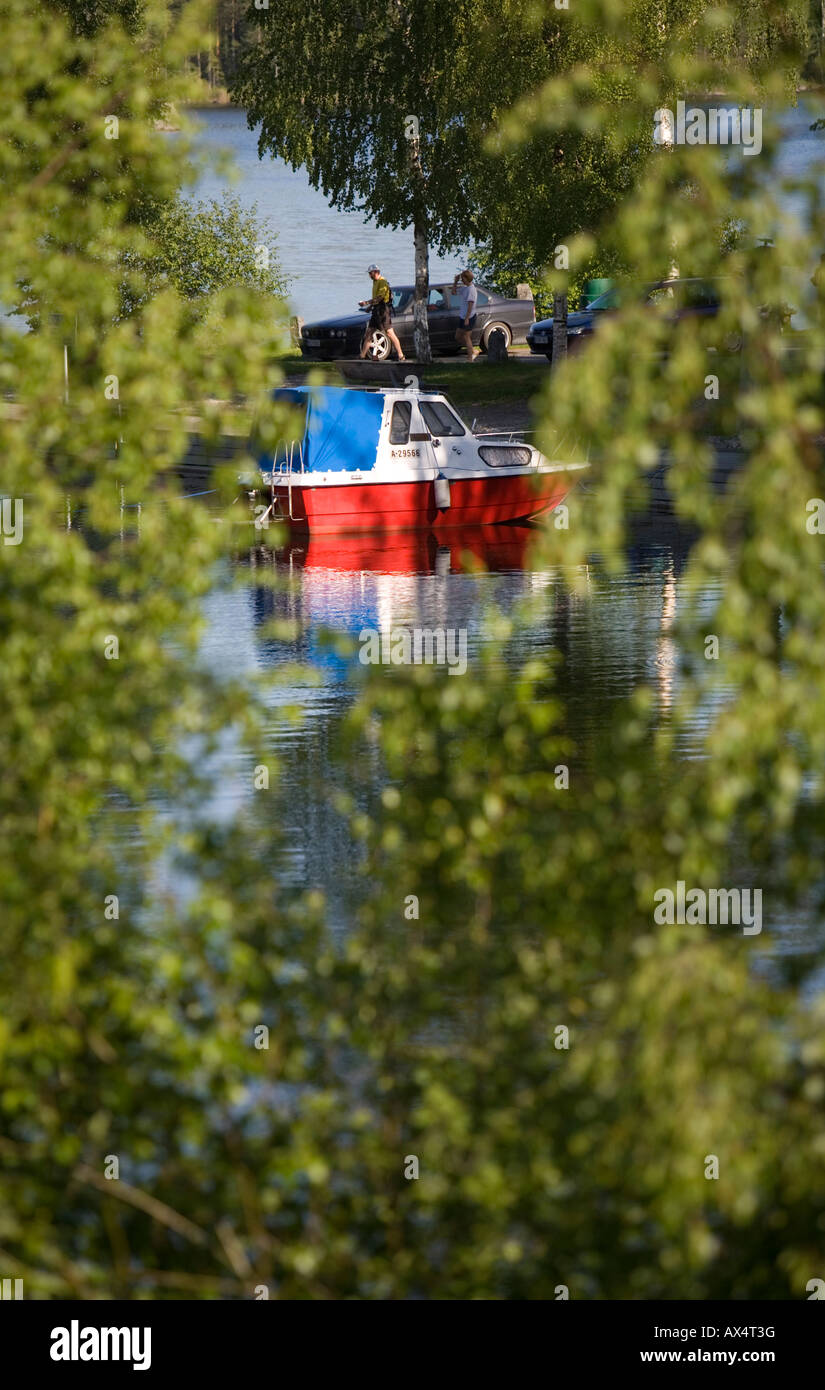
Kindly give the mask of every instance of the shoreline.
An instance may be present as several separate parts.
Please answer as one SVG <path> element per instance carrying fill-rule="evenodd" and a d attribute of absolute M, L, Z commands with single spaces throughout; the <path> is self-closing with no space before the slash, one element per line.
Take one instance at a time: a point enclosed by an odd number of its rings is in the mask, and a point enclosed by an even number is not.
<path fill-rule="evenodd" d="M 233 101 L 226 90 L 222 89 L 221 94 L 213 98 L 208 98 L 182 103 L 178 109 L 188 111 L 219 109 L 223 108 L 243 111 L 245 109 Z M 804 95 L 820 94 L 825 95 L 825 77 L 821 80 L 802 81 L 795 90 L 795 94 L 798 98 Z M 701 95 L 691 94 L 690 100 L 699 102 L 715 100 L 721 98 L 725 99 L 726 93 L 718 91 L 711 91 Z"/>

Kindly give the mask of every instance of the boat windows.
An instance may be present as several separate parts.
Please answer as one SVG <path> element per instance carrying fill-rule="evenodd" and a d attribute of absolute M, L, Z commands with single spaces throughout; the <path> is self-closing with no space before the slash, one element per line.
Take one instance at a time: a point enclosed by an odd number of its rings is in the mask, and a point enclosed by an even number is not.
<path fill-rule="evenodd" d="M 501 445 L 486 445 L 479 448 L 479 455 L 486 464 L 496 467 L 527 467 L 531 461 L 531 449 L 527 446 Z"/>
<path fill-rule="evenodd" d="M 420 407 L 423 418 L 428 428 L 434 436 L 463 436 L 466 432 L 464 426 L 452 410 L 443 402 L 420 402 Z"/>
<path fill-rule="evenodd" d="M 412 406 L 410 402 L 397 402 L 393 406 L 389 439 L 392 445 L 402 445 L 409 442 L 409 436 Z"/>

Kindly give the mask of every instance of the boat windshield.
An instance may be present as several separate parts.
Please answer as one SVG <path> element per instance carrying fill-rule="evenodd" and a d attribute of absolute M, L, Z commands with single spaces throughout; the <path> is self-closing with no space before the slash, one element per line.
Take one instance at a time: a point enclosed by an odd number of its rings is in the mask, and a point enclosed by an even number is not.
<path fill-rule="evenodd" d="M 458 417 L 444 401 L 435 402 L 421 402 L 420 406 L 422 415 L 428 428 L 433 435 L 460 436 L 465 435 L 465 428 Z"/>

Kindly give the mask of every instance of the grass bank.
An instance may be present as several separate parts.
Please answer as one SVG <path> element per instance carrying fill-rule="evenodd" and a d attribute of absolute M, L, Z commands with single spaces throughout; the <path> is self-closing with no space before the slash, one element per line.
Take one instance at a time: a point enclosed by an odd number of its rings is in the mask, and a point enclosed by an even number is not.
<path fill-rule="evenodd" d="M 471 364 L 460 360 L 445 362 L 439 361 L 429 366 L 423 366 L 411 361 L 401 369 L 396 363 L 400 382 L 408 375 L 416 376 L 422 387 L 445 391 L 458 406 L 496 404 L 527 403 L 541 388 L 546 381 L 549 368 L 543 359 L 537 362 L 514 359 L 492 367 L 482 358 Z M 281 369 L 292 380 L 305 379 L 312 370 L 320 379 L 342 385 L 346 380 L 340 368 L 333 364 L 310 363 L 300 356 L 291 356 L 280 360 Z"/>

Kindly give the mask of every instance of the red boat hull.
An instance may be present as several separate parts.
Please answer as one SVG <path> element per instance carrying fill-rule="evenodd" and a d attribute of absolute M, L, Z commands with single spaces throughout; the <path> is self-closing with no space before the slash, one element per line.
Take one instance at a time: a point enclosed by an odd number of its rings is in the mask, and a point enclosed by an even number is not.
<path fill-rule="evenodd" d="M 311 486 L 295 485 L 291 491 L 291 518 L 289 492 L 286 487 L 276 487 L 275 491 L 284 517 L 292 529 L 317 533 L 396 531 L 424 528 L 435 531 L 460 526 L 491 525 L 527 519 L 557 507 L 569 490 L 571 484 L 564 474 L 525 474 L 512 476 L 450 479 L 450 508 L 440 510 L 436 507 L 433 481 L 420 481 Z"/>

